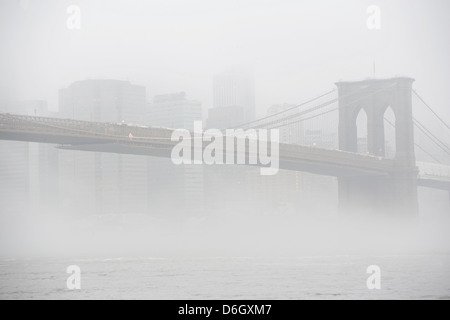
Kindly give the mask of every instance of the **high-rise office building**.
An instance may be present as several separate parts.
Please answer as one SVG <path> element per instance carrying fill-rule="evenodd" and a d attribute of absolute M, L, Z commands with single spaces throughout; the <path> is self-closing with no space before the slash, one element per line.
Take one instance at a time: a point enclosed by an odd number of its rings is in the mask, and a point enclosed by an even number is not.
<path fill-rule="evenodd" d="M 62 192 L 73 196 L 63 200 L 63 204 L 82 212 L 113 213 L 138 213 L 147 212 L 148 181 L 147 176 L 148 158 L 129 155 L 79 152 L 63 150 L 60 154 L 60 180 Z M 60 112 L 61 117 L 89 121 L 145 125 L 146 104 L 146 87 L 134 85 L 127 81 L 109 80 L 86 80 L 76 82 L 59 92 Z"/>
<path fill-rule="evenodd" d="M 205 191 L 207 195 L 208 204 L 208 208 L 215 208 L 211 211 L 219 215 L 241 214 L 246 213 L 255 212 L 264 207 L 265 202 L 265 198 L 258 198 L 259 193 L 256 191 L 259 187 L 259 168 L 244 166 L 206 166 L 205 170 L 205 180 L 206 186 Z M 253 74 L 249 69 L 234 67 L 222 73 L 215 75 L 213 79 L 213 108 L 208 110 L 208 115 L 207 128 L 211 128 L 223 130 L 230 128 L 239 128 L 240 125 L 255 120 L 256 115 L 255 106 L 255 82 Z M 243 212 L 236 212 L 233 208 L 233 204 L 238 203 Z"/>
<path fill-rule="evenodd" d="M 178 213 L 186 215 L 193 215 L 202 214 L 204 205 L 203 168 L 201 165 L 185 165 L 177 166 L 172 163 L 171 159 L 160 159 L 152 158 L 149 168 L 149 178 L 156 182 L 152 187 L 150 198 L 157 207 L 155 210 L 170 212 L 172 215 Z M 155 96 L 149 107 L 147 126 L 158 126 L 176 129 L 186 129 L 190 131 L 194 131 L 194 122 L 202 120 L 202 106 L 200 102 L 188 99 L 184 92 L 169 94 Z"/>
<path fill-rule="evenodd" d="M 233 125 L 239 125 L 239 122 L 248 122 L 254 120 L 256 116 L 255 103 L 255 82 L 253 73 L 248 69 L 235 67 L 223 73 L 215 75 L 213 81 L 213 95 L 214 103 L 213 107 L 222 109 L 227 108 L 242 109 L 242 119 L 236 119 L 236 123 Z M 220 117 L 220 112 L 216 117 L 216 112 L 212 109 L 209 118 Z"/>
<path fill-rule="evenodd" d="M 0 179 L 2 182 L 0 189 L 0 196 L 4 205 L 4 210 L 16 213 L 24 213 L 28 211 L 39 212 L 43 212 L 54 209 L 54 202 L 58 194 L 57 176 L 58 172 L 56 166 L 58 153 L 54 146 L 43 144 L 8 141 L 0 141 L 0 152 L 2 156 L 0 160 Z M 30 100 L 28 101 L 3 101 L 0 105 L 0 112 L 23 115 L 34 116 L 48 116 L 47 101 L 37 100 Z"/>
<path fill-rule="evenodd" d="M 0 141 L 0 152 L 2 155 L 0 158 L 0 178 L 1 182 L 0 191 L 0 200 L 2 204 L 2 213 L 7 214 L 23 214 L 27 213 L 31 205 L 30 179 L 29 164 L 29 143 L 20 142 Z"/>
<path fill-rule="evenodd" d="M 244 109 L 241 107 L 219 107 L 213 108 L 208 110 L 208 118 L 206 126 L 208 129 L 211 128 L 216 129 L 223 130 L 236 127 L 244 123 Z"/>
<path fill-rule="evenodd" d="M 223 176 L 221 180 L 225 181 L 231 177 L 240 183 L 237 184 L 229 181 L 233 191 L 238 190 L 233 197 L 244 203 L 241 206 L 251 208 L 246 211 L 260 212 L 258 213 L 270 215 L 277 213 L 281 215 L 296 214 L 300 206 L 300 199 L 299 195 L 303 186 L 302 183 L 302 174 L 297 172 L 281 170 L 274 176 L 261 176 L 259 169 L 250 167 L 230 168 L 221 169 Z M 296 123 L 288 126 L 282 126 L 280 129 L 280 142 L 290 144 L 299 144 L 303 135 L 303 127 L 301 123 Z M 273 116 L 272 121 L 280 121 L 280 124 L 287 124 L 283 119 L 294 113 L 289 110 L 295 106 L 287 104 L 275 105 L 268 110 L 268 115 Z M 239 197 L 239 193 L 245 194 L 245 198 Z M 210 188 L 214 191 L 214 186 Z M 217 168 L 215 173 L 218 174 Z"/>
<path fill-rule="evenodd" d="M 154 126 L 161 126 L 169 128 L 194 130 L 194 121 L 202 121 L 202 104 L 198 101 L 187 99 L 186 93 L 182 92 L 177 93 L 160 95 L 155 96 L 149 107 L 148 118 L 147 125 Z"/>
<path fill-rule="evenodd" d="M 329 212 L 334 212 L 333 207 L 337 202 L 337 181 L 335 177 L 323 176 L 305 173 L 301 173 L 302 195 L 302 201 L 305 207 L 312 212 L 318 210 L 322 213 Z M 303 135 L 301 144 L 308 147 L 334 150 L 338 148 L 338 139 L 337 134 L 326 130 L 315 129 L 305 129 Z M 324 194 L 328 195 L 327 201 L 324 201 Z"/>
<path fill-rule="evenodd" d="M 74 82 L 67 88 L 59 90 L 59 111 L 65 117 L 78 120 L 105 122 L 125 122 L 131 124 L 142 124 L 142 117 L 146 111 L 146 88 L 142 86 L 134 85 L 127 81 L 111 80 L 87 80 Z"/>

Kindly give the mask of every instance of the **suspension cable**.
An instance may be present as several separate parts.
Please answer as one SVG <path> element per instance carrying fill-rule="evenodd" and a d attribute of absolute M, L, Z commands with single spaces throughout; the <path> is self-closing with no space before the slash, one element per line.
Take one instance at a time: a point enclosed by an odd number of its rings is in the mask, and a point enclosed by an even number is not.
<path fill-rule="evenodd" d="M 422 147 L 419 144 L 415 143 L 415 146 L 418 148 L 432 159 L 438 163 L 438 164 L 442 164 L 443 163 L 439 160 L 437 158 L 427 151 Z"/>
<path fill-rule="evenodd" d="M 322 116 L 326 114 L 328 114 L 335 111 L 339 110 L 339 108 L 333 108 L 335 109 L 328 110 L 316 115 L 311 116 L 307 118 L 299 119 L 298 120 L 283 124 L 276 127 L 274 128 L 281 128 L 290 125 L 303 122 L 309 120 Z M 270 127 L 270 129 L 273 129 L 273 127 Z"/>
<path fill-rule="evenodd" d="M 281 122 L 302 116 L 311 112 L 319 110 L 327 106 L 339 101 L 339 99 L 334 99 L 315 107 L 305 110 L 302 112 L 272 121 L 272 122 L 257 126 L 251 128 L 260 128 L 273 125 Z M 348 103 L 343 107 L 324 112 L 316 116 L 304 119 L 307 120 L 312 119 L 339 109 L 347 108 L 364 99 L 368 96 L 371 96 L 383 91 L 387 88 L 382 88 L 378 90 L 370 93 L 366 96 L 358 98 Z M 303 121 L 294 121 L 287 124 L 280 125 L 274 128 L 282 127 L 286 126 L 290 124 L 294 124 Z M 353 93 L 343 96 L 347 98 L 357 93 Z"/>
<path fill-rule="evenodd" d="M 421 123 L 414 119 L 415 124 L 417 128 L 435 144 L 442 150 L 447 154 L 450 155 L 449 148 L 444 144 L 436 137 L 431 133 L 427 133 L 428 129 L 425 128 Z"/>
<path fill-rule="evenodd" d="M 443 163 L 439 160 L 437 158 L 427 151 L 417 143 L 415 141 L 414 145 L 427 155 L 432 159 L 438 163 L 441 164 Z M 392 127 L 395 129 L 395 125 L 389 120 L 385 117 L 384 120 L 387 123 Z"/>
<path fill-rule="evenodd" d="M 448 150 L 450 153 L 450 147 L 446 146 L 448 145 L 440 139 L 428 129 L 428 128 L 415 118 L 413 118 L 413 122 L 414 120 L 420 127 L 430 135 L 438 142 L 442 145 L 441 146 Z"/>
<path fill-rule="evenodd" d="M 245 123 L 239 125 L 232 128 L 231 129 L 247 127 L 248 125 L 268 119 L 287 112 L 291 111 L 308 104 L 326 96 L 338 90 L 334 89 L 329 91 L 314 98 L 308 100 L 304 102 L 287 109 L 271 115 Z"/>
<path fill-rule="evenodd" d="M 424 100 L 417 92 L 416 90 L 413 90 L 414 93 L 421 102 L 430 110 L 433 114 L 446 128 L 450 130 L 450 125 L 447 124 L 445 120 L 436 113 Z"/>
<path fill-rule="evenodd" d="M 274 120 L 270 122 L 252 127 L 253 129 L 262 128 L 269 126 L 276 125 L 276 124 L 281 122 L 291 120 L 289 119 L 297 118 L 303 115 L 311 113 L 311 112 L 319 110 L 325 107 L 333 104 L 337 102 L 338 100 L 339 99 L 334 99 L 320 105 L 292 115 L 284 117 L 284 118 Z M 286 125 L 280 125 L 280 127 L 281 127 Z"/>

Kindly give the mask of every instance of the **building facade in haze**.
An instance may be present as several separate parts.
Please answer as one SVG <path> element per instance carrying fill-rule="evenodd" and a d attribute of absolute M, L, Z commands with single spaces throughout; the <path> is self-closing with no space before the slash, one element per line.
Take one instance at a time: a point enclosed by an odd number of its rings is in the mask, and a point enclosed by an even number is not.
<path fill-rule="evenodd" d="M 150 193 L 150 198 L 157 211 L 165 214 L 190 216 L 203 214 L 204 202 L 204 175 L 203 166 L 199 165 L 185 165 L 177 166 L 172 163 L 171 159 L 162 159 L 152 158 L 150 163 L 149 172 L 149 178 L 155 182 Z M 153 101 L 150 105 L 147 120 L 147 125 L 177 129 L 186 129 L 192 132 L 194 129 L 194 122 L 198 121 L 202 121 L 202 104 L 198 101 L 188 99 L 186 93 L 181 92 L 170 94 L 158 95 L 154 97 Z"/>
<path fill-rule="evenodd" d="M 245 122 L 253 121 L 256 117 L 255 100 L 255 82 L 253 72 L 244 68 L 235 67 L 225 72 L 215 75 L 213 79 L 213 107 L 222 109 L 218 115 L 214 110 L 211 110 L 209 116 L 213 122 L 215 121 L 226 113 L 223 109 L 229 108 L 235 109 L 230 111 L 229 114 L 236 114 L 236 109 L 241 109 L 242 115 L 242 119 L 235 119 L 236 123 L 232 124 L 235 126 Z"/>
<path fill-rule="evenodd" d="M 206 126 L 207 128 L 218 129 L 223 130 L 236 127 L 244 123 L 244 109 L 241 107 L 235 106 L 237 107 L 221 107 L 213 108 L 208 110 L 208 118 Z"/>
<path fill-rule="evenodd" d="M 148 212 L 147 199 L 149 188 L 147 174 L 149 158 L 130 155 L 82 152 L 78 151 L 60 150 L 60 182 L 62 197 L 62 205 L 67 211 L 71 210 L 88 214 L 92 212 L 121 214 L 130 213 L 141 213 Z M 146 87 L 134 85 L 127 81 L 109 80 L 86 80 L 76 82 L 59 92 L 60 116 L 65 118 L 88 121 L 144 125 L 147 105 L 146 98 Z"/>
<path fill-rule="evenodd" d="M 187 95 L 183 92 L 160 95 L 155 96 L 149 107 L 148 115 L 146 124 L 152 126 L 159 126 L 177 129 L 186 129 L 192 131 L 194 130 L 194 121 L 202 121 L 202 105 L 199 101 L 187 99 Z"/>
<path fill-rule="evenodd" d="M 2 182 L 0 189 L 0 198 L 2 199 L 3 209 L 7 212 L 24 214 L 29 211 L 44 213 L 55 209 L 55 200 L 58 195 L 58 169 L 56 165 L 58 161 L 58 152 L 54 145 L 9 141 L 0 141 L 0 152 L 2 156 L 0 159 L 0 179 Z M 40 100 L 30 100 L 26 101 L 5 101 L 0 104 L 0 112 L 31 116 L 49 116 L 47 102 Z"/>
<path fill-rule="evenodd" d="M 134 85 L 127 81 L 111 80 L 86 80 L 74 82 L 67 88 L 59 90 L 59 111 L 63 117 L 72 119 L 88 121 L 117 123 L 123 121 L 129 124 L 143 124 L 143 117 L 146 111 L 146 88 L 143 86 Z"/>

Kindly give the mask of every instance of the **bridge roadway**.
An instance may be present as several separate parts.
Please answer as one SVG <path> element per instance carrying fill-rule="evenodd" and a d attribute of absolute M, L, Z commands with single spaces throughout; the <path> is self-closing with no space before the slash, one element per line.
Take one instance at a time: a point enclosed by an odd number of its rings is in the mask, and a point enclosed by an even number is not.
<path fill-rule="evenodd" d="M 87 151 L 162 157 L 170 157 L 172 149 L 178 142 L 171 141 L 172 129 L 152 127 L 144 127 L 121 124 L 102 123 L 50 118 L 4 114 L 0 114 L 0 140 L 5 140 L 57 144 L 60 149 Z M 280 169 L 291 170 L 336 177 L 389 176 L 394 170 L 394 162 L 389 159 L 347 152 L 286 144 L 280 144 Z M 450 172 L 447 176 L 441 176 L 437 177 L 430 174 L 424 175 L 423 179 L 419 178 L 419 185 L 441 189 L 450 190 Z M 205 141 L 204 146 L 209 143 Z"/>
<path fill-rule="evenodd" d="M 419 177 L 418 184 L 419 186 L 450 191 L 450 166 L 443 165 L 431 163 L 418 162 L 417 164 L 420 172 Z"/>

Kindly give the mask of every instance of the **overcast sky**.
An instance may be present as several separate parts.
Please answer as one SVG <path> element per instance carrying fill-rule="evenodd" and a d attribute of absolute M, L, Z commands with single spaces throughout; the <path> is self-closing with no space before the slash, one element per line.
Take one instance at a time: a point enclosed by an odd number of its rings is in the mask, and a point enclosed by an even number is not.
<path fill-rule="evenodd" d="M 270 105 L 278 103 L 295 103 L 330 89 L 337 80 L 357 80 L 373 77 L 373 61 L 376 61 L 376 77 L 406 75 L 416 78 L 415 88 L 450 122 L 450 34 L 450 0 L 399 0 L 395 1 L 337 0 L 152 0 L 0 0 L 0 92 L 4 99 L 48 99 L 51 109 L 57 109 L 58 89 L 67 86 L 74 81 L 92 78 L 122 79 L 147 86 L 149 99 L 155 94 L 186 90 L 190 98 L 201 100 L 205 109 L 212 106 L 212 75 L 234 65 L 250 66 L 255 70 L 258 114 L 263 114 Z M 370 32 L 366 25 L 368 5 L 377 4 L 381 9 L 382 30 Z M 73 3 L 81 8 L 81 30 L 69 30 L 66 25 L 69 14 L 65 11 Z"/>

